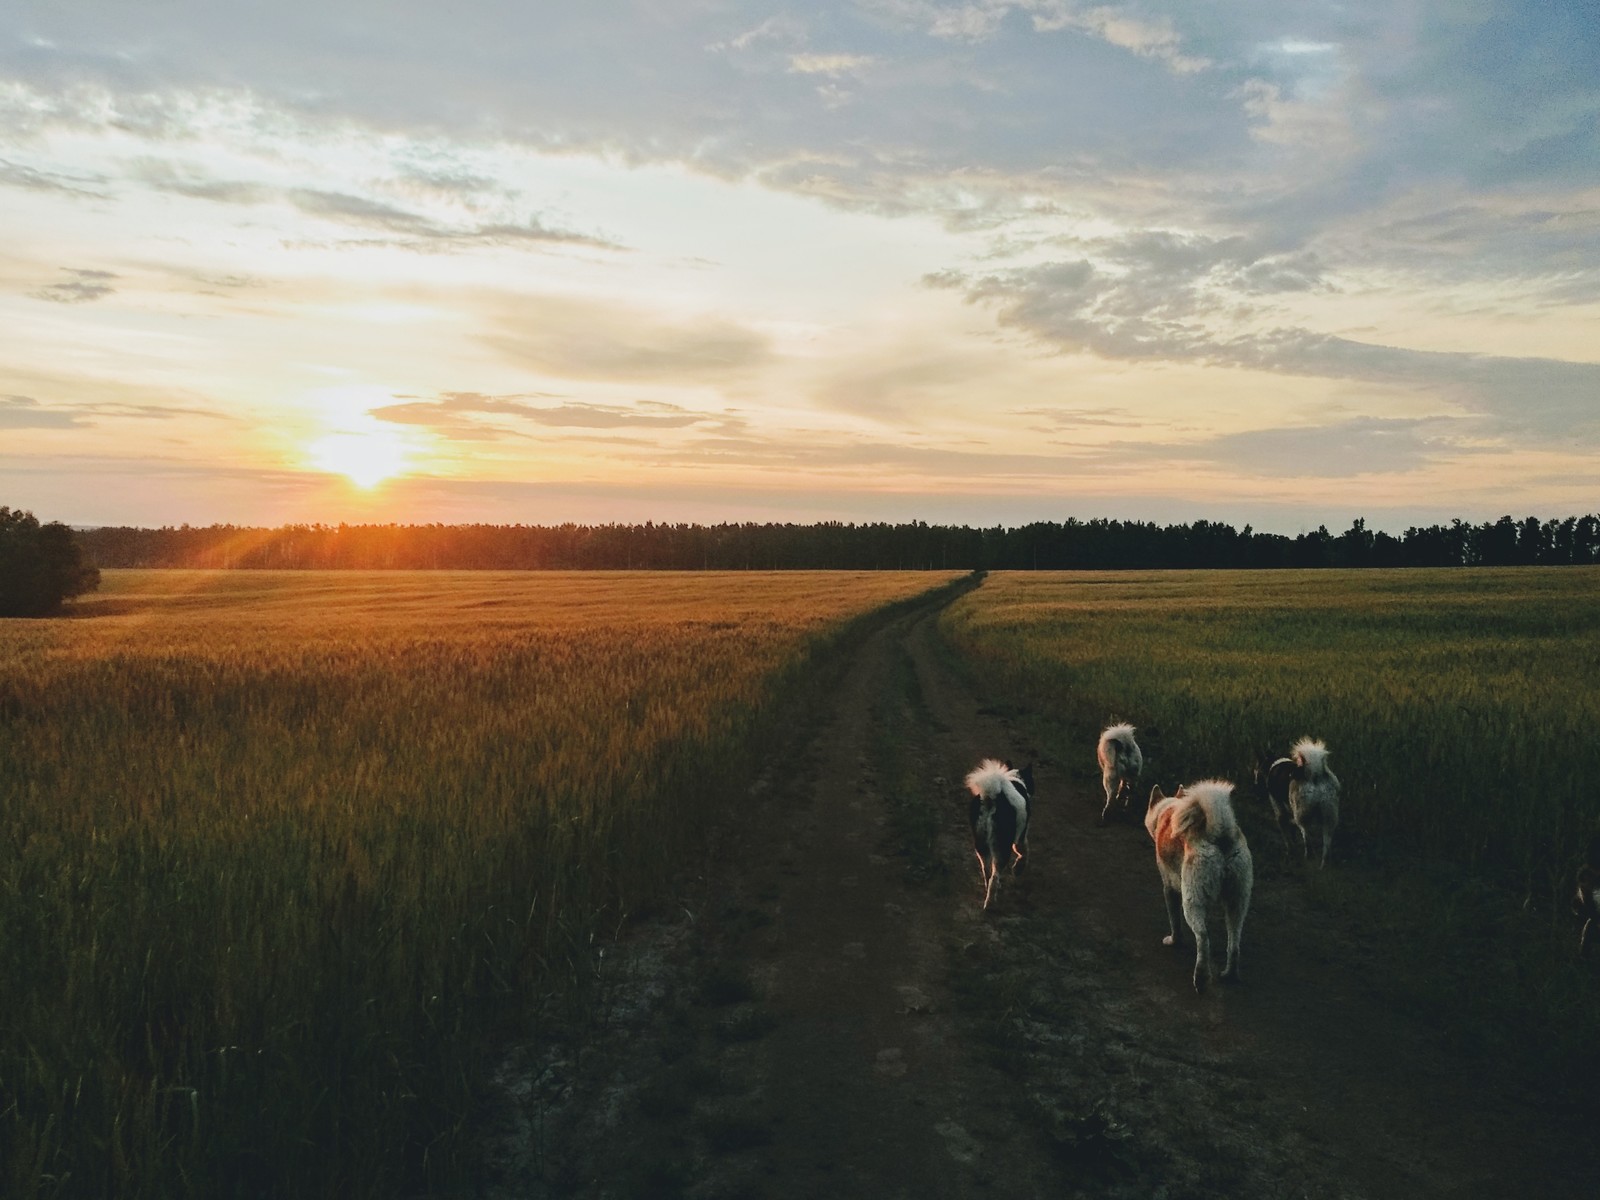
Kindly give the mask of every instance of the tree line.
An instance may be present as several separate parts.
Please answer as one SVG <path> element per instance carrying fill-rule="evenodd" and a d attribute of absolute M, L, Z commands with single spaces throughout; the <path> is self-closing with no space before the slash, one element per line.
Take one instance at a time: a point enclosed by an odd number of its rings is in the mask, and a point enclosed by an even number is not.
<path fill-rule="evenodd" d="M 223 525 L 150 528 L 107 527 L 78 531 L 77 538 L 89 561 L 99 567 L 310 569 L 676 569 L 683 570 L 900 569 L 923 570 L 1406 567 L 1590 564 L 1600 562 L 1600 516 L 1542 520 L 1535 517 L 1408 528 L 1401 536 L 1368 529 L 1363 518 L 1337 536 L 1324 527 L 1292 537 L 1207 521 L 1171 525 L 1104 519 L 1037 522 L 1010 528 L 900 523 L 661 523 L 588 525 L 300 524 L 269 528 Z"/>

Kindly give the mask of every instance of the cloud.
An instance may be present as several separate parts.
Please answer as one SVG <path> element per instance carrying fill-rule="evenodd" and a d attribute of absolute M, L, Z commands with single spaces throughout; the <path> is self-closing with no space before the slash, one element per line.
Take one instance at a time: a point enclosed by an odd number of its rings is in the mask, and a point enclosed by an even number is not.
<path fill-rule="evenodd" d="M 106 180 L 102 177 L 87 177 L 44 171 L 22 164 L 0 159 L 0 186 L 47 192 L 105 200 L 109 194 L 105 189 Z"/>
<path fill-rule="evenodd" d="M 1140 452 L 1180 460 L 1193 460 L 1268 479 L 1289 477 L 1344 478 L 1377 474 L 1403 474 L 1440 461 L 1480 453 L 1458 440 L 1460 422 L 1414 419 L 1358 418 L 1322 425 L 1260 429 L 1229 434 L 1197 443 L 1140 445 Z"/>
<path fill-rule="evenodd" d="M 215 411 L 196 407 L 110 402 L 44 405 L 30 396 L 14 395 L 0 396 L 0 428 L 85 428 L 100 423 L 96 418 L 105 419 L 170 420 L 182 417 L 197 416 L 215 419 L 230 419 Z"/>
<path fill-rule="evenodd" d="M 858 72 L 875 61 L 872 56 L 866 55 L 840 53 L 826 54 L 802 53 L 791 55 L 789 61 L 789 71 L 800 74 L 822 74 L 834 77 Z"/>
<path fill-rule="evenodd" d="M 71 428 L 80 427 L 85 423 L 72 413 L 46 408 L 30 397 L 18 395 L 0 396 L 0 428 L 16 429 L 25 428 Z"/>
<path fill-rule="evenodd" d="M 557 377 L 674 384 L 730 381 L 772 360 L 768 338 L 737 323 L 715 315 L 674 322 L 628 306 L 566 298 L 517 297 L 513 302 L 516 313 L 499 318 L 500 333 L 487 335 L 484 340 L 508 358 Z"/>
<path fill-rule="evenodd" d="M 1315 261 L 1301 254 L 1256 258 L 1239 242 L 1142 237 L 1103 247 L 1100 262 L 1084 258 L 974 276 L 942 271 L 924 278 L 929 286 L 961 290 L 969 302 L 991 307 L 1000 323 L 1067 352 L 1089 353 L 1117 360 L 1182 362 L 1356 382 L 1433 394 L 1462 411 L 1483 417 L 1485 433 L 1528 441 L 1600 444 L 1600 364 L 1540 358 L 1430 351 L 1363 342 L 1292 326 L 1261 326 L 1272 313 L 1254 303 L 1257 289 L 1294 290 L 1325 286 Z"/>
<path fill-rule="evenodd" d="M 225 204 L 250 205 L 285 203 L 308 216 L 350 226 L 372 229 L 394 236 L 400 243 L 437 249 L 454 247 L 559 244 L 621 251 L 623 247 L 611 239 L 552 226 L 536 213 L 523 219 L 458 223 L 420 213 L 371 196 L 319 188 L 280 186 L 251 181 L 218 179 L 184 165 L 157 159 L 143 159 L 136 166 L 136 178 L 157 191 Z M 490 187 L 489 181 L 476 176 L 429 176 L 427 187 L 435 191 L 480 193 Z M 417 184 L 415 173 L 403 174 L 401 184 Z"/>
<path fill-rule="evenodd" d="M 505 436 L 527 437 L 527 433 L 481 423 L 474 418 L 484 414 L 508 417 L 546 427 L 581 429 L 653 428 L 658 429 L 682 428 L 718 420 L 710 415 L 694 413 L 674 405 L 647 401 L 633 406 L 609 405 L 571 402 L 555 405 L 533 403 L 523 396 L 490 396 L 472 392 L 451 392 L 432 400 L 417 400 L 371 409 L 370 415 L 390 422 L 426 426 L 442 436 L 457 440 L 490 440 Z"/>
<path fill-rule="evenodd" d="M 47 285 L 28 294 L 34 298 L 62 304 L 76 304 L 93 302 L 116 292 L 110 281 L 120 278 L 116 273 L 103 270 L 60 268 L 71 277 L 68 281 Z"/>

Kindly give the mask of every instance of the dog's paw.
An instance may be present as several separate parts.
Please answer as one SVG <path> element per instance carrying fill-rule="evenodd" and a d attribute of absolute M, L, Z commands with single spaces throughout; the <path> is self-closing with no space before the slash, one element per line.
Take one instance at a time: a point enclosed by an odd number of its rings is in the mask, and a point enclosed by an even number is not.
<path fill-rule="evenodd" d="M 1204 969 L 1197 968 L 1194 974 L 1193 979 L 1194 987 L 1197 993 L 1203 995 L 1207 989 L 1209 982 L 1209 975 Z"/>
<path fill-rule="evenodd" d="M 1169 947 L 1173 947 L 1177 944 L 1174 936 L 1170 934 L 1162 938 L 1162 945 Z"/>

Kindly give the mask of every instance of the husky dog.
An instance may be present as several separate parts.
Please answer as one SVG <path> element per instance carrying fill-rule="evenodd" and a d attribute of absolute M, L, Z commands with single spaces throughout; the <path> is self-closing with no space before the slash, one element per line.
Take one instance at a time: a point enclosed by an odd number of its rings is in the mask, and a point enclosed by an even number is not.
<path fill-rule="evenodd" d="M 1166 797 L 1158 785 L 1151 790 L 1144 825 L 1155 843 L 1157 864 L 1163 886 L 1170 931 L 1162 944 L 1177 946 L 1179 908 L 1196 941 L 1196 958 L 1193 981 L 1197 993 L 1205 990 L 1213 973 L 1207 918 L 1220 904 L 1226 921 L 1227 953 L 1221 979 L 1238 980 L 1240 938 L 1253 887 L 1253 865 L 1247 842 L 1237 824 L 1231 805 L 1232 783 L 1207 781 L 1179 788 L 1175 796 Z"/>
<path fill-rule="evenodd" d="M 1327 764 L 1329 753 L 1323 742 L 1306 737 L 1297 742 L 1292 749 L 1293 768 L 1288 784 L 1288 802 L 1293 821 L 1300 834 L 1304 856 L 1309 857 L 1310 840 L 1308 827 L 1315 826 L 1320 830 L 1321 844 L 1320 865 L 1324 867 L 1333 835 L 1339 821 L 1339 799 L 1340 783 Z"/>
<path fill-rule="evenodd" d="M 998 886 L 998 873 L 1002 865 L 1009 867 L 1014 875 L 1023 871 L 1026 861 L 1027 837 L 1033 786 L 1032 765 L 1019 770 L 1000 760 L 985 759 L 965 779 L 972 797 L 968 810 L 974 846 L 985 888 L 983 906 L 985 910 Z"/>
<path fill-rule="evenodd" d="M 1572 911 L 1585 922 L 1580 933 L 1579 954 L 1584 954 L 1600 920 L 1600 834 L 1590 839 L 1585 863 L 1577 873 L 1575 894 L 1572 899 Z"/>
<path fill-rule="evenodd" d="M 1125 723 L 1110 725 L 1101 733 L 1097 747 L 1097 757 L 1101 770 L 1106 799 L 1099 822 L 1102 826 L 1108 821 L 1114 801 L 1120 800 L 1124 808 L 1128 807 L 1135 782 L 1142 769 L 1144 756 L 1133 736 L 1135 726 Z"/>

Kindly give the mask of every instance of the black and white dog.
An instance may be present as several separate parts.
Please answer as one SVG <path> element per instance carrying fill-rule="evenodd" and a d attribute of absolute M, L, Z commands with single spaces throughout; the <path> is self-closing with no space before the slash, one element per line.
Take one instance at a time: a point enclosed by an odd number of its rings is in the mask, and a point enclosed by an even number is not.
<path fill-rule="evenodd" d="M 1254 779 L 1266 791 L 1288 850 L 1290 824 L 1298 831 L 1304 857 L 1309 858 L 1312 831 L 1317 834 L 1321 844 L 1320 864 L 1325 867 L 1333 836 L 1339 822 L 1340 781 L 1328 765 L 1329 752 L 1322 741 L 1305 737 L 1292 747 L 1290 756 L 1269 761 L 1267 753 L 1258 751 Z"/>
<path fill-rule="evenodd" d="M 985 888 L 983 906 L 986 910 L 998 886 L 998 875 L 1003 864 L 1015 875 L 1025 869 L 1027 841 L 1033 787 L 1032 764 L 1019 770 L 1000 760 L 985 759 L 966 778 L 966 785 L 972 796 L 969 806 L 969 816 L 974 846 Z"/>

